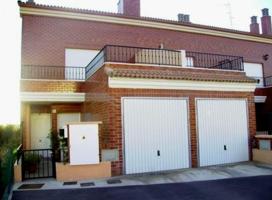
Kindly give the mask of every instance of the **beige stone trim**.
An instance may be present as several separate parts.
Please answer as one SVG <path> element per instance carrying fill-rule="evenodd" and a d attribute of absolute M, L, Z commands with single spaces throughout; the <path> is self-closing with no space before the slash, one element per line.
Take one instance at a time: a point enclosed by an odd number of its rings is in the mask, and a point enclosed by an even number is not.
<path fill-rule="evenodd" d="M 131 78 L 127 78 L 109 77 L 108 82 L 110 88 L 120 88 L 143 89 L 164 89 L 185 90 L 189 90 L 212 91 L 223 91 L 246 92 L 254 92 L 256 87 L 256 83 L 241 83 L 223 82 L 201 81 L 174 80 L 156 79 L 151 79 Z"/>
<path fill-rule="evenodd" d="M 172 30 L 176 31 L 193 33 L 209 35 L 230 38 L 258 42 L 272 44 L 272 39 L 254 36 L 247 35 L 239 33 L 233 33 L 225 31 L 213 30 L 206 28 L 202 28 L 173 24 L 161 22 L 148 21 L 139 19 L 130 19 L 118 17 L 89 14 L 60 11 L 46 9 L 36 8 L 32 8 L 20 7 L 20 15 L 29 15 L 44 16 L 62 18 L 71 19 L 75 19 L 91 21 L 103 22 L 117 24 L 146 27 L 161 29 Z"/>
<path fill-rule="evenodd" d="M 256 161 L 269 164 L 272 164 L 272 151 L 265 150 L 253 149 L 253 160 Z"/>
<path fill-rule="evenodd" d="M 71 165 L 68 163 L 65 164 L 61 163 L 56 163 L 56 177 L 57 181 L 71 181 L 88 180 L 102 178 L 107 178 L 111 177 L 111 162 L 102 162 L 98 164 L 86 165 Z"/>
<path fill-rule="evenodd" d="M 73 93 L 55 92 L 21 92 L 20 94 L 21 102 L 84 102 L 85 100 L 85 93 Z"/>
<path fill-rule="evenodd" d="M 18 163 L 14 164 L 14 182 L 17 183 L 22 181 L 22 168 L 21 163 L 17 164 Z"/>
<path fill-rule="evenodd" d="M 67 125 L 75 125 L 88 124 L 102 124 L 102 121 L 88 121 L 86 122 L 71 122 Z"/>

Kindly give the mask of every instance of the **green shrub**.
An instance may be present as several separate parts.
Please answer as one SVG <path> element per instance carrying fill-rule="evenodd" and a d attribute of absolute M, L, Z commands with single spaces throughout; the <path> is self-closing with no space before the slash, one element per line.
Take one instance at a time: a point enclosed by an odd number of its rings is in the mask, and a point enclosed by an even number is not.
<path fill-rule="evenodd" d="M 0 157 L 4 157 L 8 149 L 14 149 L 18 147 L 21 142 L 21 134 L 20 127 L 17 125 L 5 125 L 7 126 L 0 125 Z"/>
<path fill-rule="evenodd" d="M 21 143 L 21 135 L 20 126 L 14 125 L 0 125 L 0 158 L 1 162 L 0 167 L 0 172 L 1 176 L 0 181 L 0 198 L 5 188 L 10 188 L 12 182 L 13 164 L 15 159 L 15 155 L 13 152 Z"/>

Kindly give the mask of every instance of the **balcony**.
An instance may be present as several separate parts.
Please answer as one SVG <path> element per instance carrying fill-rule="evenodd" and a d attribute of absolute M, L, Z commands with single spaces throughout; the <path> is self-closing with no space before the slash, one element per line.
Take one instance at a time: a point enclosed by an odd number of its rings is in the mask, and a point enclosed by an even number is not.
<path fill-rule="evenodd" d="M 21 69 L 21 78 L 24 79 L 39 79 L 58 80 L 69 80 L 84 81 L 85 79 L 85 67 L 74 67 L 54 66 L 50 66 L 30 65 L 23 65 Z"/>
<path fill-rule="evenodd" d="M 261 76 L 256 77 L 258 76 L 248 76 L 251 78 L 255 79 L 257 83 L 257 88 L 270 87 L 272 86 L 272 76 L 260 77 Z"/>
<path fill-rule="evenodd" d="M 194 67 L 210 69 L 230 70 L 234 70 L 243 71 L 243 58 L 238 56 L 223 55 L 217 54 L 204 53 L 187 51 L 181 51 L 164 49 L 144 48 L 134 47 L 120 46 L 106 45 L 97 55 L 86 67 L 86 78 L 90 77 L 92 74 L 106 62 L 127 63 L 137 64 L 160 65 L 190 67 Z"/>
<path fill-rule="evenodd" d="M 122 46 L 106 45 L 91 61 L 86 67 L 76 67 L 54 66 L 22 65 L 21 76 L 22 79 L 37 79 L 60 80 L 70 80 L 83 81 L 87 79 L 106 62 L 124 63 L 129 64 L 155 65 L 164 66 L 187 67 L 191 68 L 193 67 L 209 69 L 230 70 L 234 70 L 243 71 L 244 68 L 243 63 L 243 58 L 238 56 L 234 56 L 187 51 L 181 50 L 182 51 L 164 49 L 146 48 L 132 47 Z"/>

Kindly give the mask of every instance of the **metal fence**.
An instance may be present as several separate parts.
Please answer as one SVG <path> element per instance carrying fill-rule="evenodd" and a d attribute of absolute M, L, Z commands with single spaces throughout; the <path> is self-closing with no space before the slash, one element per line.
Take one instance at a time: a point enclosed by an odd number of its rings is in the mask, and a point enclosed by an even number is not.
<path fill-rule="evenodd" d="M 106 60 L 105 61 L 106 55 L 105 57 L 106 51 L 106 45 L 92 60 L 86 67 L 86 76 L 85 74 L 86 79 L 90 77 L 93 73 L 101 67 Z"/>
<path fill-rule="evenodd" d="M 243 61 L 243 57 L 227 55 L 216 54 L 206 53 L 187 51 L 186 50 L 187 66 L 190 67 L 195 67 L 204 68 L 217 69 L 230 70 L 234 70 L 243 71 L 244 69 Z"/>
<path fill-rule="evenodd" d="M 55 166 L 54 151 L 51 149 L 36 149 L 34 150 L 23 150 L 22 155 L 22 178 L 23 180 L 27 179 L 44 178 L 55 177 Z"/>
<path fill-rule="evenodd" d="M 59 80 L 85 80 L 85 67 L 75 67 L 55 66 L 50 66 L 30 65 L 23 65 L 21 69 L 21 78 L 24 79 L 40 79 Z"/>
<path fill-rule="evenodd" d="M 149 64 L 160 65 L 164 65 L 181 66 L 182 62 L 181 61 L 181 52 L 179 51 L 165 49 L 147 48 L 138 47 L 118 46 L 109 45 L 107 46 L 106 47 L 106 61 L 109 62 L 131 63 Z"/>
<path fill-rule="evenodd" d="M 264 78 L 264 83 L 266 87 L 268 87 L 272 86 L 272 76 L 268 76 Z"/>
<path fill-rule="evenodd" d="M 130 63 L 143 64 L 161 65 L 178 66 L 182 66 L 182 51 L 163 49 L 150 48 L 134 47 L 124 46 L 110 45 L 106 45 L 97 55 L 86 67 L 86 78 L 87 78 L 98 69 L 102 66 L 104 62 Z M 244 69 L 243 62 L 243 58 L 238 56 L 225 55 L 205 53 L 186 51 L 186 61 L 188 67 L 195 67 L 215 69 L 233 70 L 237 70 L 241 71 Z"/>

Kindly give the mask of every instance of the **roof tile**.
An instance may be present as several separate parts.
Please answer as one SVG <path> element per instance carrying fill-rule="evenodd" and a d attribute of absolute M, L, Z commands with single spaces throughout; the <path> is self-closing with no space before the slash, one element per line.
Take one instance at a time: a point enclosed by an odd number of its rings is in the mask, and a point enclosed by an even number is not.
<path fill-rule="evenodd" d="M 205 81 L 222 82 L 230 82 L 251 83 L 256 83 L 256 80 L 248 77 L 243 73 L 230 74 L 226 74 L 222 73 L 221 74 L 209 73 L 199 71 L 195 72 L 188 72 L 188 70 L 184 71 L 182 70 L 178 71 L 168 70 L 147 70 L 145 69 L 141 70 L 137 69 L 137 70 L 133 69 L 107 68 L 106 73 L 111 77 L 133 78 L 154 79 L 179 80 Z"/>

